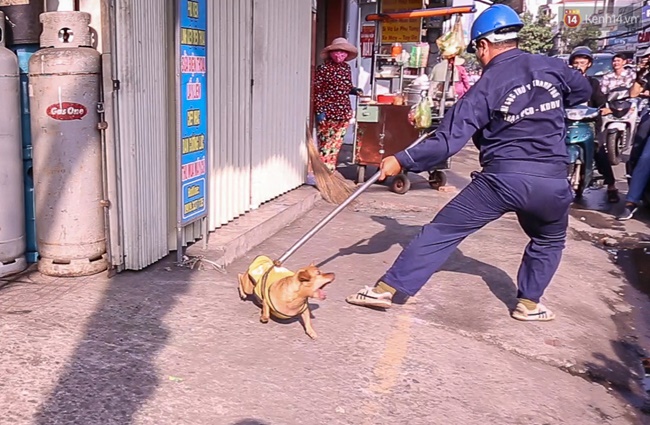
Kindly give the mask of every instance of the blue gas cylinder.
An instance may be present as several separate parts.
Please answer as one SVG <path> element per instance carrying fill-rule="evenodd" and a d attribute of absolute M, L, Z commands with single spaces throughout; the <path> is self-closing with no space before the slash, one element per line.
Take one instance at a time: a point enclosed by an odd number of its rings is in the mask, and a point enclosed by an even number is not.
<path fill-rule="evenodd" d="M 32 143 L 30 123 L 29 91 L 28 70 L 29 60 L 34 53 L 40 49 L 39 44 L 13 46 L 12 49 L 18 58 L 20 74 L 21 96 L 21 119 L 24 169 L 25 211 L 26 237 L 26 258 L 29 263 L 36 263 L 38 260 L 38 253 L 36 233 L 35 205 L 34 192 L 34 183 L 32 171 Z"/>
<path fill-rule="evenodd" d="M 28 263 L 36 263 L 38 260 L 38 252 L 36 232 L 35 202 L 34 193 L 34 185 L 32 159 L 28 159 L 23 162 L 24 166 L 24 179 L 25 201 L 25 214 L 26 236 L 26 258 Z"/>
<path fill-rule="evenodd" d="M 23 154 L 23 159 L 28 160 L 32 159 L 31 146 L 30 113 L 29 104 L 29 95 L 28 68 L 29 60 L 33 54 L 40 49 L 39 44 L 25 45 L 15 46 L 11 48 L 18 57 L 20 75 L 21 93 L 21 111 Z"/>

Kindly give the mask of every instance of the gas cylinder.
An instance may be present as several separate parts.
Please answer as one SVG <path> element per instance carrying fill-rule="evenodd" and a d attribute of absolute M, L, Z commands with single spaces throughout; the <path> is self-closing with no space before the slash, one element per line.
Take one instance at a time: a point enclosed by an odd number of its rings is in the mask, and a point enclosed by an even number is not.
<path fill-rule="evenodd" d="M 0 91 L 2 99 L 2 117 L 0 121 L 0 197 L 1 201 L 0 206 L 0 277 L 20 272 L 26 268 L 25 249 L 26 249 L 22 163 L 22 150 L 20 112 L 20 94 L 19 71 L 17 58 L 10 50 L 5 47 L 4 30 L 4 14 L 0 11 Z"/>
<path fill-rule="evenodd" d="M 41 49 L 32 55 L 29 61 L 29 87 L 37 242 L 40 256 L 38 266 L 40 273 L 53 276 L 87 276 L 106 270 L 108 266 L 102 200 L 102 158 L 99 120 L 100 54 L 91 47 L 90 14 L 83 12 L 48 12 L 41 15 L 43 30 L 40 40 Z"/>
<path fill-rule="evenodd" d="M 26 44 L 37 44 L 39 41 L 39 36 L 41 32 L 41 24 L 39 20 L 39 15 L 44 12 L 45 4 L 44 0 L 32 0 L 4 1 L 0 0 L 0 11 L 4 12 L 8 23 L 7 28 L 6 46 L 12 46 Z"/>

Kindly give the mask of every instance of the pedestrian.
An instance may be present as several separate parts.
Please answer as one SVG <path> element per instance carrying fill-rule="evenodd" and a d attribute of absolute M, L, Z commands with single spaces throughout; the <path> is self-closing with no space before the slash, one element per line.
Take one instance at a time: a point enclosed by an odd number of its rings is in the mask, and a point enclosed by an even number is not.
<path fill-rule="evenodd" d="M 373 287 L 368 286 L 345 299 L 353 305 L 389 308 L 396 293 L 414 296 L 443 265 L 455 249 L 466 237 L 507 213 L 515 212 L 521 226 L 530 239 L 524 253 L 517 277 L 518 289 L 518 304 L 511 314 L 513 318 L 525 321 L 549 321 L 556 316 L 540 301 L 559 265 L 565 244 L 569 209 L 573 196 L 566 174 L 569 160 L 564 138 L 566 131 L 564 108 L 584 103 L 590 98 L 592 90 L 588 80 L 560 59 L 526 53 L 518 49 L 518 33 L 524 25 L 516 12 L 506 5 L 498 4 L 487 8 L 472 24 L 469 51 L 474 53 L 483 68 L 483 76 L 454 106 L 444 117 L 434 135 L 418 145 L 383 159 L 381 166 L 381 179 L 398 174 L 403 168 L 415 172 L 426 171 L 459 151 L 471 137 L 480 152 L 481 172 L 474 172 L 470 183 L 435 216 L 402 252 L 391 267 Z M 480 309 L 481 301 L 472 301 L 473 305 Z"/>
<path fill-rule="evenodd" d="M 580 71 L 589 81 L 592 87 L 592 95 L 588 102 L 588 106 L 596 108 L 604 108 L 607 102 L 607 96 L 601 91 L 599 82 L 596 78 L 587 76 L 586 73 L 593 63 L 593 57 L 591 49 L 585 46 L 577 46 L 571 53 L 569 59 L 569 64 Z M 619 203 L 620 199 L 618 190 L 616 186 L 616 180 L 612 166 L 608 158 L 604 143 L 599 143 L 596 150 L 594 160 L 597 169 L 604 179 L 604 183 L 607 187 L 607 199 L 609 203 Z M 599 115 L 593 128 L 596 135 L 597 140 L 602 140 L 602 119 Z M 601 109 L 601 116 L 603 111 L 608 111 L 605 109 Z"/>
<path fill-rule="evenodd" d="M 637 132 L 638 138 L 636 137 L 630 156 L 630 160 L 633 170 L 630 177 L 630 182 L 625 204 L 622 212 L 617 217 L 618 221 L 623 221 L 631 219 L 637 211 L 642 198 L 647 187 L 650 182 L 650 147 L 648 129 L 648 113 L 642 119 Z M 637 77 L 630 91 L 631 97 L 637 97 L 650 91 L 649 65 L 648 60 L 650 56 L 650 47 L 640 54 L 642 59 L 639 69 L 637 73 Z"/>
<path fill-rule="evenodd" d="M 362 95 L 363 91 L 353 86 L 350 66 L 346 62 L 355 59 L 358 53 L 357 48 L 351 44 L 344 38 L 336 38 L 333 42 L 322 50 L 321 55 L 325 62 L 317 67 L 314 84 L 315 108 L 319 148 L 323 161 L 332 172 L 336 169 L 338 155 L 350 121 L 353 116 L 349 95 Z"/>
<path fill-rule="evenodd" d="M 453 85 L 450 88 L 447 96 L 458 99 L 467 92 L 471 86 L 469 80 L 466 69 L 464 68 L 465 60 L 460 57 L 456 57 L 454 61 Z M 430 81 L 434 83 L 430 87 L 429 94 L 430 98 L 434 96 L 436 92 L 442 93 L 445 80 L 447 79 L 448 61 L 444 59 L 434 66 L 429 77 Z"/>
<path fill-rule="evenodd" d="M 455 69 L 458 75 L 458 80 L 454 84 L 454 88 L 457 98 L 461 97 L 468 91 L 471 86 L 469 78 L 467 71 L 464 66 L 465 60 L 459 57 L 455 61 Z"/>

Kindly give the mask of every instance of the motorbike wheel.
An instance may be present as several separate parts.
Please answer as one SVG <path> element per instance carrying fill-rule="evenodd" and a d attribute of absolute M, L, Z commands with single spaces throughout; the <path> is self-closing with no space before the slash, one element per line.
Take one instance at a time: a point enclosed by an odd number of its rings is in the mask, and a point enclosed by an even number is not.
<path fill-rule="evenodd" d="M 650 208 L 650 184 L 648 184 L 644 192 L 644 203 L 646 207 L 646 208 Z"/>
<path fill-rule="evenodd" d="M 620 159 L 618 155 L 618 144 L 619 132 L 615 133 L 608 133 L 606 137 L 606 150 L 609 163 L 613 166 L 620 164 Z"/>
<path fill-rule="evenodd" d="M 570 164 L 568 168 L 568 179 L 570 183 L 575 195 L 575 199 L 579 199 L 582 198 L 586 185 L 584 180 L 581 175 L 582 171 L 582 164 Z M 575 183 L 577 179 L 577 184 Z"/>

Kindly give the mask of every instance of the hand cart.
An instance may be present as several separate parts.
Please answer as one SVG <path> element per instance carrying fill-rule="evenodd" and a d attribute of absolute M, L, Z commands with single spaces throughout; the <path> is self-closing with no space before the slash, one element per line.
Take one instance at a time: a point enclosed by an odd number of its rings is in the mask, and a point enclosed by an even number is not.
<path fill-rule="evenodd" d="M 356 129 L 353 141 L 353 162 L 357 167 L 356 183 L 364 183 L 367 166 L 379 166 L 383 159 L 407 148 L 413 140 L 437 128 L 446 110 L 455 104 L 455 99 L 448 96 L 449 88 L 453 81 L 454 69 L 453 58 L 449 61 L 442 92 L 437 96 L 433 96 L 432 127 L 423 131 L 416 128 L 409 122 L 408 116 L 413 104 L 404 104 L 400 105 L 371 103 L 367 104 L 357 104 L 356 115 Z M 387 20 L 405 19 L 415 17 L 447 16 L 473 12 L 473 7 L 452 7 L 448 8 L 438 8 L 388 14 L 369 15 L 366 20 L 379 22 Z M 446 185 L 447 179 L 443 170 L 450 169 L 452 161 L 449 159 L 428 171 L 428 180 L 431 188 L 436 189 Z M 370 79 L 374 99 L 376 92 L 376 79 L 383 79 L 375 76 L 375 64 L 380 58 L 381 45 L 380 24 L 375 24 L 375 44 L 373 54 Z M 393 178 L 390 185 L 390 190 L 399 194 L 407 193 L 411 184 L 405 169 Z M 404 77 L 400 72 L 400 86 Z"/>

